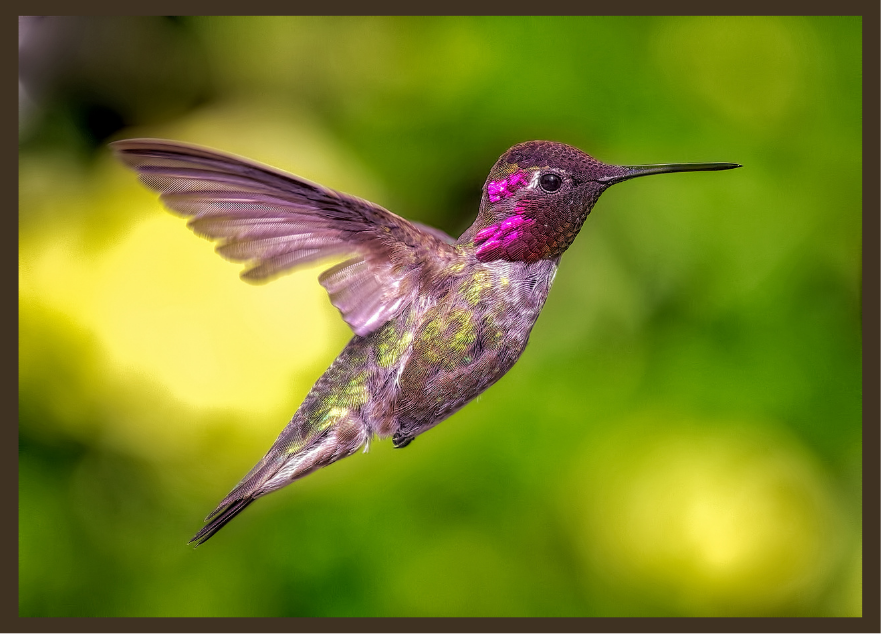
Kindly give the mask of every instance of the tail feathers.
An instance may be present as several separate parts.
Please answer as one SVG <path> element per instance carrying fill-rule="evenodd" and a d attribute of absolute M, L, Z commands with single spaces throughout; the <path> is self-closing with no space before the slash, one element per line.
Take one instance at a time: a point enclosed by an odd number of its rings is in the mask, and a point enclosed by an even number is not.
<path fill-rule="evenodd" d="M 222 505 L 206 518 L 209 523 L 202 528 L 188 543 L 195 543 L 195 547 L 197 547 L 205 542 L 257 498 L 247 496 L 242 498 L 232 501 L 226 505 Z"/>
<path fill-rule="evenodd" d="M 257 498 L 280 488 L 315 471 L 355 452 L 366 442 L 368 434 L 360 419 L 341 418 L 333 422 L 331 429 L 319 429 L 309 426 L 305 420 L 295 416 L 276 441 L 272 448 L 262 459 L 218 505 L 206 519 L 207 524 L 189 541 L 199 546 L 206 541 Z"/>

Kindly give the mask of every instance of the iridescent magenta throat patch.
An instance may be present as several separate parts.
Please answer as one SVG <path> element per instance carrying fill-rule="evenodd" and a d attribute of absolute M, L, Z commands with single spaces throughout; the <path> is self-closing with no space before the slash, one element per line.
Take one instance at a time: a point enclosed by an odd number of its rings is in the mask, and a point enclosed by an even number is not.
<path fill-rule="evenodd" d="M 514 210 L 516 215 L 509 217 L 497 224 L 484 228 L 475 235 L 473 244 L 477 247 L 476 256 L 481 261 L 487 261 L 500 258 L 511 259 L 521 259 L 527 241 L 525 239 L 535 221 L 522 215 L 526 209 L 519 207 Z"/>

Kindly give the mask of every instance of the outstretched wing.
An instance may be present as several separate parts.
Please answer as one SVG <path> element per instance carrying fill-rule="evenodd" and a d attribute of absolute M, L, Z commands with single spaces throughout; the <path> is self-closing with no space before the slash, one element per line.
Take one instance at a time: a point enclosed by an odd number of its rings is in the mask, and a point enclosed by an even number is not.
<path fill-rule="evenodd" d="M 373 203 L 317 185 L 288 173 L 243 158 L 177 142 L 154 139 L 130 139 L 110 144 L 121 160 L 137 171 L 142 182 L 160 193 L 162 202 L 170 209 L 189 218 L 188 225 L 196 234 L 218 242 L 217 250 L 224 258 L 248 263 L 241 275 L 246 281 L 260 283 L 304 264 L 334 256 L 349 255 L 345 261 L 323 272 L 319 279 L 330 295 L 331 301 L 356 334 L 365 336 L 398 314 L 412 297 L 432 261 L 432 255 L 452 249 L 442 233 L 435 229 L 425 230 Z"/>

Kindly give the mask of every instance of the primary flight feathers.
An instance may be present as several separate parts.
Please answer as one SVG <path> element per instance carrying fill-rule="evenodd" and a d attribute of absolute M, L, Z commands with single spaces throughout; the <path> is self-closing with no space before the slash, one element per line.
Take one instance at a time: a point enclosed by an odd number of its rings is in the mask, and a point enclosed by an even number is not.
<path fill-rule="evenodd" d="M 422 227 L 365 200 L 317 185 L 288 173 L 243 158 L 181 143 L 154 139 L 130 139 L 111 144 L 122 161 L 137 171 L 142 182 L 160 193 L 162 202 L 170 209 L 189 218 L 187 225 L 197 234 L 217 242 L 217 252 L 227 259 L 248 263 L 241 275 L 246 281 L 261 283 L 301 265 L 333 257 L 350 256 L 322 273 L 318 280 L 328 291 L 331 301 L 355 333 L 363 337 L 397 315 L 417 289 L 420 278 L 433 263 L 426 251 L 442 252 L 453 240 L 435 228 Z"/>

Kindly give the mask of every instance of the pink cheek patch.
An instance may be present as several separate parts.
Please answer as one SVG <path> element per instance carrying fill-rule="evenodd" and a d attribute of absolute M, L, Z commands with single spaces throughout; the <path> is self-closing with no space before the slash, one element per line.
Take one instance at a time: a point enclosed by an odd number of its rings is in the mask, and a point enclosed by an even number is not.
<path fill-rule="evenodd" d="M 525 171 L 520 170 L 501 180 L 489 182 L 487 186 L 487 192 L 490 202 L 497 202 L 503 198 L 507 198 L 511 196 L 518 190 L 528 185 L 529 181 L 527 180 Z"/>

